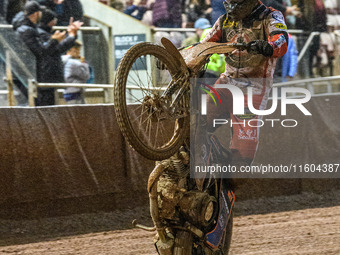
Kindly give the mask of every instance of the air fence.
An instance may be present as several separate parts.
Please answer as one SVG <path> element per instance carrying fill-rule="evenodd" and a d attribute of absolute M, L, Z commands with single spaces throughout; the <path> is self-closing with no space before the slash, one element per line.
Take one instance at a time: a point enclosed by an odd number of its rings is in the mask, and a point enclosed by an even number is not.
<path fill-rule="evenodd" d="M 69 207 L 73 209 L 72 213 L 98 210 L 105 206 L 109 209 L 120 209 L 129 208 L 147 203 L 146 185 L 148 176 L 154 166 L 154 162 L 147 160 L 134 151 L 126 142 L 120 131 L 115 117 L 114 104 L 101 105 L 79 105 L 56 107 L 0 107 L 0 145 L 1 162 L 0 167 L 1 176 L 0 181 L 0 216 L 7 217 L 10 209 L 16 217 L 21 213 L 27 218 L 27 210 L 31 208 L 33 212 L 40 215 L 46 212 L 46 215 L 71 213 Z M 339 133 L 339 124 L 340 95 L 332 95 L 315 97 L 306 104 L 306 108 L 313 114 L 308 118 L 289 105 L 286 118 L 298 120 L 299 125 L 294 128 L 284 128 L 279 125 L 276 129 L 266 124 L 261 130 L 260 141 L 254 164 L 279 165 L 292 165 L 338 163 L 340 150 Z M 237 191 L 238 200 L 265 197 L 296 194 L 307 191 L 323 192 L 339 188 L 339 179 L 249 179 L 246 185 Z M 272 119 L 281 119 L 280 112 L 277 111 L 268 117 Z"/>
<path fill-rule="evenodd" d="M 80 105 L 68 107 L 1 107 L 0 112 L 0 143 L 4 145 L 0 147 L 1 162 L 0 167 L 1 176 L 0 183 L 0 215 L 7 218 L 22 213 L 26 218 L 28 209 L 39 215 L 64 214 L 73 209 L 72 213 L 100 209 L 117 209 L 130 208 L 147 203 L 147 193 L 145 189 L 148 175 L 155 164 L 137 154 L 125 141 L 119 130 L 112 103 L 112 92 L 114 73 L 118 60 L 130 45 L 122 45 L 122 42 L 132 39 L 134 44 L 141 40 L 152 41 L 151 28 L 139 23 L 131 31 L 125 26 L 134 19 L 125 15 L 117 24 L 112 16 L 124 15 L 94 1 L 82 0 L 85 12 L 91 19 L 90 26 L 97 26 L 96 31 L 82 31 L 79 39 L 85 42 L 84 47 L 85 53 L 91 53 L 86 58 L 98 64 L 95 84 L 52 84 L 36 83 L 34 57 L 27 57 L 28 63 L 18 64 L 18 76 L 23 77 L 22 82 L 28 84 L 31 106 L 37 87 L 52 86 L 59 90 L 69 85 L 82 87 L 88 90 L 105 91 L 107 105 Z M 269 164 L 308 163 L 312 162 L 323 163 L 339 160 L 339 119 L 337 113 L 340 107 L 340 96 L 336 94 L 339 90 L 340 76 L 283 82 L 274 86 L 307 86 L 317 96 L 307 104 L 307 108 L 313 112 L 313 117 L 304 120 L 296 111 L 289 111 L 287 118 L 295 118 L 302 124 L 295 129 L 288 129 L 279 136 L 277 131 L 266 126 L 262 131 L 256 161 Z M 297 194 L 306 191 L 326 191 L 339 188 L 339 179 L 262 179 L 249 181 L 237 194 L 239 200 L 261 197 Z M 30 66 L 29 71 L 19 71 L 25 66 Z M 11 56 L 11 61 L 19 62 L 19 58 Z M 3 51 L 3 59 L 6 59 L 6 51 Z M 18 53 L 13 49 L 9 55 Z M 98 12 L 99 6 L 106 9 Z M 91 37 L 96 38 L 87 45 Z M 96 45 L 101 41 L 106 45 Z M 12 63 L 13 73 L 16 64 Z M 271 118 L 280 118 L 276 114 Z M 9 91 L 3 91 L 4 96 Z"/>

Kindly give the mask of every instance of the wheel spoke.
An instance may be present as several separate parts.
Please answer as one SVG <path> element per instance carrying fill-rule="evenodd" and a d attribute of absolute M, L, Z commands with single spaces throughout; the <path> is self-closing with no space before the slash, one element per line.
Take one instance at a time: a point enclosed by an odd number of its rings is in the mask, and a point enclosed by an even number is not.
<path fill-rule="evenodd" d="M 130 90 L 128 90 L 129 95 L 130 95 L 136 99 L 135 103 L 136 102 L 144 103 L 142 101 L 142 99 L 139 99 L 135 96 L 134 96 Z"/>
<path fill-rule="evenodd" d="M 144 98 L 147 94 L 147 90 L 146 92 L 141 85 L 140 87 L 139 84 L 143 84 L 143 82 L 140 77 L 138 72 L 137 68 L 134 68 L 134 72 L 137 77 L 138 77 L 139 83 L 137 83 L 137 87 L 138 85 L 144 95 L 144 91 L 146 94 L 144 96 Z M 147 70 L 146 68 L 146 72 L 147 74 Z M 136 64 L 135 62 L 134 64 Z M 139 72 L 141 72 L 140 70 Z"/>
<path fill-rule="evenodd" d="M 160 119 L 158 118 L 157 122 L 157 126 L 156 130 L 155 139 L 154 147 L 156 147 L 156 145 L 158 134 L 159 123 Z"/>
<path fill-rule="evenodd" d="M 149 128 L 149 132 L 148 139 L 149 137 L 148 141 L 151 146 L 152 146 L 151 139 L 151 135 L 152 125 L 152 121 L 153 120 L 149 119 L 149 124 L 150 122 Z"/>

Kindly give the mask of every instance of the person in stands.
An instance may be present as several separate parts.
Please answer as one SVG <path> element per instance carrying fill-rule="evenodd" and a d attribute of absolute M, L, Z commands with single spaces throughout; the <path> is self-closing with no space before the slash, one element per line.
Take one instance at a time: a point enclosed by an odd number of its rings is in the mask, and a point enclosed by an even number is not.
<path fill-rule="evenodd" d="M 69 51 L 68 49 L 67 55 L 63 55 L 64 71 L 64 77 L 66 83 L 86 83 L 90 76 L 90 71 L 89 66 L 81 55 L 81 48 L 82 44 L 77 40 L 75 44 Z M 84 104 L 85 102 L 84 96 L 84 92 L 83 88 L 69 87 L 65 89 L 64 98 L 68 105 L 69 104 Z"/>
<path fill-rule="evenodd" d="M 44 8 L 35 1 L 30 1 L 25 4 L 24 11 L 24 19 L 21 24 L 16 30 L 19 35 L 23 41 L 35 56 L 36 57 L 37 75 L 37 82 L 45 82 L 44 77 L 45 66 L 44 65 L 46 58 L 48 58 L 57 51 L 59 50 L 59 43 L 65 39 L 66 31 L 62 32 L 58 31 L 54 32 L 48 40 L 44 41 L 39 32 L 37 27 L 41 19 Z M 38 88 L 38 95 L 35 101 L 35 105 L 37 106 L 54 105 L 55 103 L 54 88 Z M 79 29 L 82 23 L 78 21 L 74 22 L 72 20 L 67 30 L 70 36 L 76 37 L 77 30 Z"/>

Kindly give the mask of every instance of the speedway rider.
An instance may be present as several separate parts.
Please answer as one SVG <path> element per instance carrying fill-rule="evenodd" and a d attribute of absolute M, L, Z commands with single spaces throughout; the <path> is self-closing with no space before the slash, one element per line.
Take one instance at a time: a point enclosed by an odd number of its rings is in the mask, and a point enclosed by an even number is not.
<path fill-rule="evenodd" d="M 245 120 L 246 125 L 240 124 L 232 125 L 232 138 L 230 147 L 232 155 L 231 165 L 235 166 L 250 165 L 252 162 L 256 152 L 259 140 L 259 128 L 247 125 L 248 121 L 252 119 L 252 126 L 254 126 L 254 119 L 261 119 L 261 116 L 250 114 L 247 105 L 247 97 L 246 92 L 248 87 L 252 87 L 253 103 L 254 107 L 259 110 L 266 109 L 269 93 L 271 89 L 273 81 L 273 76 L 277 59 L 285 54 L 287 50 L 288 36 L 284 19 L 282 13 L 272 8 L 267 7 L 257 0 L 224 0 L 224 5 L 226 10 L 226 14 L 221 16 L 216 22 L 211 30 L 201 43 L 208 42 L 233 43 L 243 43 L 247 45 L 247 50 L 236 50 L 226 55 L 226 68 L 225 72 L 221 74 L 219 80 L 214 84 L 232 84 L 240 88 L 245 93 L 245 115 L 234 115 L 232 112 L 233 100 L 232 95 L 228 89 L 215 89 L 221 97 L 223 103 L 223 107 L 215 107 L 212 99 L 207 96 L 207 113 L 208 130 L 213 131 L 212 125 L 213 119 L 225 119 L 229 115 L 233 123 L 241 123 Z"/>

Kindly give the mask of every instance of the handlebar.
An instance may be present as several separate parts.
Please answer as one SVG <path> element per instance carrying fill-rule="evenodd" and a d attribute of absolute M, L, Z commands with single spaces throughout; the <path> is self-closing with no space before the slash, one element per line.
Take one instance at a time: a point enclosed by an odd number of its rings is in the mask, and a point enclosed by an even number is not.
<path fill-rule="evenodd" d="M 249 47 L 248 43 L 223 43 L 225 45 L 230 46 L 231 46 L 236 49 L 241 50 L 249 50 L 250 47 Z M 200 42 L 190 45 L 183 46 L 177 49 L 180 51 L 187 48 L 191 48 L 195 46 L 200 44 Z M 221 43 L 219 43 L 219 44 L 223 44 Z"/>
<path fill-rule="evenodd" d="M 249 49 L 249 45 L 246 43 L 230 43 L 232 44 L 227 44 L 234 47 L 236 48 L 234 49 L 243 50 L 247 50 Z"/>

